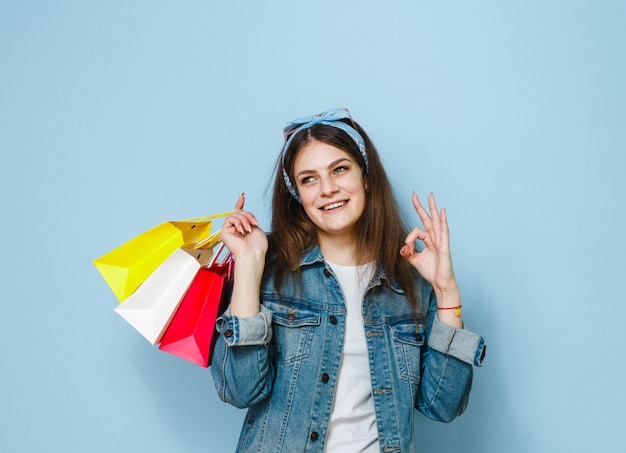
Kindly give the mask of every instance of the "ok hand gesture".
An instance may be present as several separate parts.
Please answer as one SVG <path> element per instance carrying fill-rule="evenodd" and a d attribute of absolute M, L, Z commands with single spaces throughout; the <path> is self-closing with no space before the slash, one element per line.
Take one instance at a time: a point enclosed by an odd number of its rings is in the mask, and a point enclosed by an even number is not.
<path fill-rule="evenodd" d="M 449 240 L 449 232 L 445 208 L 439 211 L 432 193 L 428 196 L 428 203 L 430 215 L 422 205 L 417 195 L 413 192 L 412 197 L 413 205 L 423 224 L 423 229 L 416 227 L 407 235 L 404 245 L 400 251 L 401 255 L 410 262 L 427 281 L 432 285 L 436 295 L 439 308 L 460 305 L 460 296 L 456 279 L 453 270 Z M 414 242 L 418 239 L 424 243 L 425 247 L 421 252 L 416 251 Z"/>

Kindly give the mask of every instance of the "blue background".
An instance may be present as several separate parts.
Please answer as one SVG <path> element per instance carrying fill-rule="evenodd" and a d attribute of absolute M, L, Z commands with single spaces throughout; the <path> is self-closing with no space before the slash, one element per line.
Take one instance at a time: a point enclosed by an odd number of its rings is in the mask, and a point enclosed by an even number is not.
<path fill-rule="evenodd" d="M 3 452 L 218 452 L 234 450 L 244 413 L 217 400 L 209 371 L 153 348 L 112 310 L 118 302 L 90 261 L 161 221 L 230 210 L 242 190 L 247 193 L 247 207 L 268 227 L 268 185 L 286 121 L 333 107 L 348 107 L 373 138 L 412 222 L 419 221 L 409 210 L 411 190 L 425 197 L 430 190 L 449 211 L 455 268 L 462 286 L 466 324 L 486 337 L 489 347 L 485 368 L 478 369 L 468 412 L 448 426 L 416 417 L 421 452 L 626 452 L 626 408 L 624 330 L 626 115 L 626 2 L 614 1 L 444 1 L 440 2 L 116 1 L 0 2 L 1 287 L 0 436 Z"/>

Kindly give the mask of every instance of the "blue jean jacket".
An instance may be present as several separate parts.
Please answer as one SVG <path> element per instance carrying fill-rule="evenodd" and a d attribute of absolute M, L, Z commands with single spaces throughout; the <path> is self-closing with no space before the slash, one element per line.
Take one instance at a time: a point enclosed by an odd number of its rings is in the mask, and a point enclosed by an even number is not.
<path fill-rule="evenodd" d="M 278 299 L 271 274 L 264 277 L 261 293 L 261 314 L 250 318 L 236 318 L 228 311 L 216 322 L 219 335 L 215 346 L 211 369 L 219 398 L 239 408 L 248 408 L 237 452 L 322 452 L 327 434 L 343 346 L 346 312 L 340 285 L 318 249 L 314 248 L 301 259 L 302 286 L 297 286 L 288 279 L 282 287 L 282 300 Z M 455 329 L 438 321 L 432 288 L 424 281 L 419 282 L 424 301 L 428 303 L 427 319 L 415 321 L 407 299 L 399 287 L 386 283 L 383 270 L 379 268 L 370 282 L 363 304 L 363 320 L 369 352 L 372 388 L 381 452 L 415 452 L 413 425 L 414 407 L 431 419 L 448 422 L 463 412 L 467 404 L 472 380 L 472 365 L 482 366 L 485 346 L 481 336 L 463 329 Z"/>

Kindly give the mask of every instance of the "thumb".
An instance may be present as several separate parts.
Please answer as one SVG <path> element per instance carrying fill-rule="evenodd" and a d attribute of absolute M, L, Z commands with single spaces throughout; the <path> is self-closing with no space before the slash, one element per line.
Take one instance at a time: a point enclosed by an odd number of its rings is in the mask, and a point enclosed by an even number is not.
<path fill-rule="evenodd" d="M 410 259 L 412 255 L 412 253 L 408 245 L 404 245 L 400 250 L 400 255 L 402 256 L 406 259 L 410 261 Z"/>

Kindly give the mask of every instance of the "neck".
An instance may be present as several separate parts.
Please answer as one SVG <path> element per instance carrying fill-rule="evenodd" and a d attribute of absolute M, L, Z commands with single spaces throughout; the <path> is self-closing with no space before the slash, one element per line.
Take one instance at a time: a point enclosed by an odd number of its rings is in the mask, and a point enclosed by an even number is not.
<path fill-rule="evenodd" d="M 322 254 L 326 260 L 339 265 L 354 266 L 369 263 L 373 257 L 366 256 L 359 260 L 358 251 L 358 241 L 353 235 L 347 236 L 330 236 L 318 234 L 317 241 Z"/>

